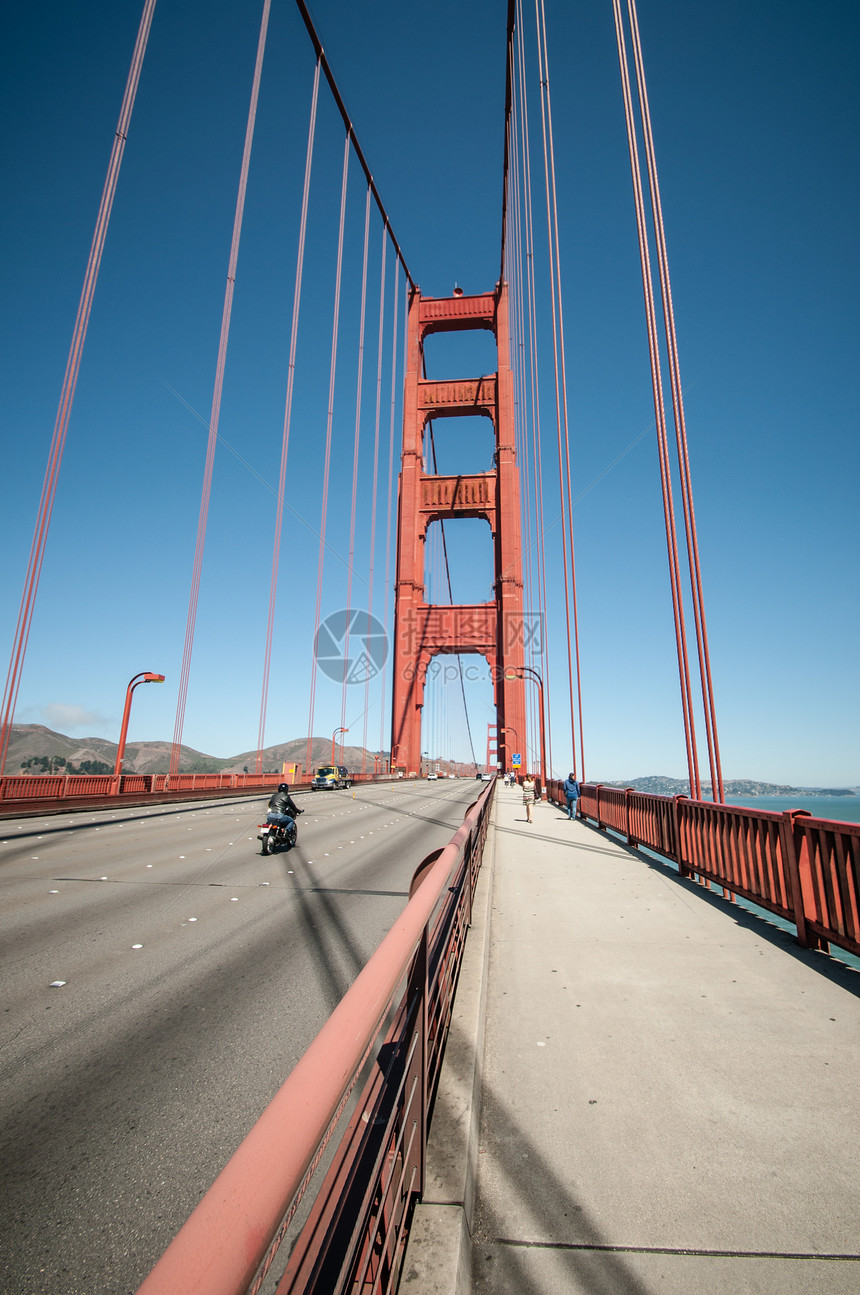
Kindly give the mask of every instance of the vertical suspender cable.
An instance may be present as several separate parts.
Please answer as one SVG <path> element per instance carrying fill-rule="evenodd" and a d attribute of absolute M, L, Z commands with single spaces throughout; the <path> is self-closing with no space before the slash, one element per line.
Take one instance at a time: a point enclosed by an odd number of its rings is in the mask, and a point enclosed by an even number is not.
<path fill-rule="evenodd" d="M 400 277 L 395 264 L 394 288 L 391 368 L 390 410 L 385 555 L 384 612 L 384 631 L 388 642 L 390 619 L 391 546 L 393 500 L 394 450 L 396 396 L 397 352 L 399 335 L 398 330 L 398 302 Z M 380 705 L 380 752 L 385 748 L 386 673 L 382 671 L 382 685 Z M 389 771 L 390 772 L 394 752 L 389 751 Z"/>
<path fill-rule="evenodd" d="M 474 763 L 474 748 L 466 698 L 461 654 L 457 653 L 458 670 L 463 708 L 470 749 Z M 453 592 L 447 548 L 447 542 L 444 527 L 444 522 L 439 520 L 439 532 L 446 578 L 449 603 L 453 605 Z M 438 474 L 438 467 L 436 455 L 435 440 L 432 422 L 428 422 L 433 470 L 434 474 Z M 433 571 L 435 577 L 435 568 L 439 565 L 438 556 Z M 437 539 L 437 554 L 439 541 Z M 434 598 L 427 601 L 435 601 Z"/>
<path fill-rule="evenodd" d="M 371 498 L 368 610 L 367 627 L 368 637 L 372 632 L 372 626 L 377 509 L 377 500 L 383 364 L 384 318 L 386 277 L 387 231 L 383 228 L 381 253 L 380 292 L 377 355 L 377 372 L 373 464 Z M 365 765 L 368 723 L 370 675 L 368 673 L 365 683 L 365 692 L 363 716 L 362 755 L 362 772 Z"/>
<path fill-rule="evenodd" d="M 0 775 L 4 770 L 11 733 L 11 728 L 27 646 L 63 453 L 100 265 L 155 6 L 155 0 L 145 0 L 132 57 L 88 259 L 64 377 L 34 533 L 0 714 Z"/>
<path fill-rule="evenodd" d="M 206 458 L 199 516 L 197 537 L 174 733 L 169 770 L 171 776 L 179 772 L 181 744 L 199 592 L 215 451 L 217 443 L 221 401 L 234 288 L 248 175 L 271 2 L 264 0 L 236 206 L 226 285 Z"/>
<path fill-rule="evenodd" d="M 319 629 L 324 561 L 333 418 L 335 381 L 339 320 L 348 170 L 350 150 L 350 136 L 347 131 L 344 144 L 341 199 L 331 352 L 330 381 L 328 400 L 327 422 L 322 501 L 314 631 L 314 642 Z M 307 745 L 306 750 L 306 769 L 311 769 L 316 677 L 316 661 L 315 656 L 312 661 Z"/>
<path fill-rule="evenodd" d="M 342 687 L 341 725 L 346 728 L 346 700 L 349 681 L 346 666 L 349 660 L 352 583 L 355 548 L 355 530 L 361 418 L 361 405 L 363 377 L 364 341 L 365 328 L 371 191 L 367 186 L 364 234 L 359 343 L 352 485 L 347 578 L 347 592 L 346 605 L 348 613 L 345 630 L 344 655 L 344 677 Z"/>
<path fill-rule="evenodd" d="M 535 12 L 537 35 L 545 184 L 552 315 L 559 483 L 562 531 L 565 612 L 568 648 L 568 670 L 572 756 L 576 773 L 576 722 L 575 718 L 570 593 L 570 564 L 568 550 L 568 529 L 565 504 L 565 479 L 562 442 L 563 432 L 560 352 L 564 343 L 559 335 L 558 301 L 560 294 L 560 286 L 557 281 L 557 270 L 553 247 L 553 212 L 548 131 L 548 69 L 544 61 L 545 39 L 542 35 L 539 0 L 535 0 Z M 563 419 L 566 426 L 566 409 Z"/>
<path fill-rule="evenodd" d="M 543 618 L 542 637 L 545 688 L 548 713 L 550 692 L 550 668 L 546 574 L 545 533 L 543 503 L 541 425 L 538 392 L 539 373 L 536 319 L 536 291 L 534 269 L 534 243 L 529 134 L 528 104 L 526 86 L 524 28 L 519 23 L 519 83 L 521 108 L 525 203 L 525 226 L 530 352 L 529 362 L 531 391 L 532 456 L 536 490 L 537 513 L 536 522 L 539 569 L 541 576 L 540 605 Z M 552 769 L 551 746 L 551 729 L 548 722 L 547 733 L 549 762 Z"/>
<path fill-rule="evenodd" d="M 314 75 L 299 235 L 289 356 L 276 517 L 269 605 L 255 773 L 262 774 L 262 754 L 265 742 L 265 729 L 280 551 L 283 510 L 286 486 L 286 472 L 290 432 L 300 300 L 301 295 L 310 185 L 320 73 L 320 64 L 317 58 Z"/>
<path fill-rule="evenodd" d="M 510 142 L 508 152 L 509 159 L 507 217 L 512 226 L 513 237 L 506 240 L 506 278 L 508 285 L 510 325 L 511 367 L 513 379 L 515 444 L 516 460 L 519 471 L 523 545 L 521 554 L 525 607 L 533 607 L 533 584 L 534 556 L 530 538 L 533 517 L 532 498 L 533 483 L 525 453 L 525 421 L 522 415 L 523 381 L 524 320 L 522 280 L 519 250 L 521 245 L 520 202 L 517 161 L 519 148 L 514 80 L 513 41 L 508 50 L 508 77 L 511 84 L 511 109 L 508 120 Z M 508 732 L 504 736 L 504 747 L 508 746 Z M 525 656 L 526 642 L 523 632 L 523 647 Z"/>
<path fill-rule="evenodd" d="M 527 397 L 524 354 L 525 336 L 525 310 L 520 250 L 522 245 L 521 210 L 521 196 L 519 182 L 519 137 L 517 129 L 516 96 L 514 91 L 512 98 L 511 126 L 512 142 L 510 154 L 515 163 L 510 172 L 509 212 L 513 217 L 514 239 L 508 241 L 509 279 L 512 321 L 512 344 L 516 346 L 515 392 L 521 399 L 515 398 L 515 415 L 518 443 L 517 450 L 521 484 L 521 508 L 523 516 L 523 533 L 526 539 L 523 556 L 527 606 L 534 607 L 534 587 L 535 545 L 530 541 L 535 525 L 536 505 L 532 507 L 532 489 L 536 500 L 539 490 L 538 477 L 529 471 L 527 418 L 525 410 Z M 534 704 L 537 690 L 528 689 L 529 722 L 526 731 L 536 732 Z M 518 743 L 527 742 L 527 734 L 517 735 Z M 529 650 L 533 661 L 533 646 L 529 638 Z M 507 748 L 509 738 L 506 732 L 505 743 Z M 549 704 L 547 700 L 547 719 L 549 719 Z M 510 72 L 513 79 L 513 63 Z"/>
<path fill-rule="evenodd" d="M 566 373 L 566 354 L 563 315 L 563 296 L 561 283 L 560 244 L 558 228 L 557 196 L 547 39 L 544 0 L 541 0 L 541 22 L 545 76 L 546 113 L 552 197 L 553 254 L 556 268 L 555 278 L 558 297 L 559 353 L 561 372 L 568 521 L 568 531 L 570 548 L 571 595 L 574 637 L 573 645 L 577 683 L 577 708 L 579 719 L 581 766 L 581 776 L 585 777 L 583 736 L 582 698 L 576 586 L 576 573 L 572 511 L 572 497 Z M 575 735 L 572 729 L 573 773 L 577 772 Z M 568 652 L 570 653 L 570 632 L 568 627 Z"/>
<path fill-rule="evenodd" d="M 640 35 L 635 0 L 627 1 L 647 162 L 669 363 L 677 450 L 681 477 L 682 499 L 699 660 L 713 799 L 722 802 L 724 795 L 699 556 L 679 360 L 665 234 L 656 164 L 652 126 L 645 79 Z"/>
<path fill-rule="evenodd" d="M 701 794 L 683 606 L 666 429 L 666 423 L 651 271 L 638 150 L 632 106 L 629 72 L 619 0 L 613 0 L 613 5 L 626 120 L 636 215 L 645 306 L 662 490 L 683 714 L 691 795 L 699 800 Z"/>

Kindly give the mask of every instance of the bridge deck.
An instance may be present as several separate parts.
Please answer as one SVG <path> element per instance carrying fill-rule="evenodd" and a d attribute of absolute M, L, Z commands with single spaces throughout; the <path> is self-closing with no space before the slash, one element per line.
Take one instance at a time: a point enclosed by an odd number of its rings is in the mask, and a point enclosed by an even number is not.
<path fill-rule="evenodd" d="M 539 806 L 529 827 L 518 792 L 499 787 L 485 883 L 489 909 L 488 934 L 478 914 L 431 1136 L 429 1185 L 417 1217 L 401 1289 L 415 1293 L 446 1289 L 494 1295 L 635 1295 L 743 1291 L 772 1295 L 855 1292 L 860 1282 L 857 1077 L 860 1072 L 860 973 L 822 954 L 801 950 L 791 935 L 723 900 L 550 806 Z M 470 1156 L 467 1055 L 473 1052 L 481 1075 L 480 1134 Z"/>

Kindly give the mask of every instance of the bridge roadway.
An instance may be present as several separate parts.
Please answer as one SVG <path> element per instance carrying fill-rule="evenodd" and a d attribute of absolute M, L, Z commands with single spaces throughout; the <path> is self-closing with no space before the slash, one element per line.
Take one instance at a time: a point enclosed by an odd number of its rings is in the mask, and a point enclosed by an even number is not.
<path fill-rule="evenodd" d="M 4 991 L 0 1030 L 0 1287 L 4 1295 L 108 1295 L 134 1291 L 291 1069 L 405 904 L 412 873 L 425 854 L 449 840 L 476 794 L 474 780 L 375 784 L 342 791 L 300 794 L 299 845 L 292 851 L 262 858 L 255 832 L 266 800 L 255 798 L 79 812 L 0 822 L 0 969 Z"/>
<path fill-rule="evenodd" d="M 860 970 L 821 953 L 802 950 L 789 931 L 680 877 L 674 869 L 547 805 L 538 806 L 527 825 L 520 792 L 499 786 L 429 1139 L 427 1184 L 409 1241 L 399 1295 L 648 1295 L 855 1295 L 860 1289 Z"/>

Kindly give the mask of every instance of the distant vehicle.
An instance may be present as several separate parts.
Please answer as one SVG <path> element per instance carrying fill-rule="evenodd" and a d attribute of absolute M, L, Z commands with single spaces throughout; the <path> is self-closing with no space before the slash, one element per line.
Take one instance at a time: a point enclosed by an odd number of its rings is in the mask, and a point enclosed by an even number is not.
<path fill-rule="evenodd" d="M 438 776 L 436 772 L 431 772 L 427 774 L 427 780 L 438 780 Z"/>
<path fill-rule="evenodd" d="M 311 783 L 312 790 L 325 789 L 336 789 L 347 788 L 352 785 L 352 777 L 347 767 L 330 765 L 318 767 Z"/>
<path fill-rule="evenodd" d="M 495 780 L 496 776 L 494 773 L 486 772 L 480 775 L 480 779 L 483 781 L 488 782 Z"/>

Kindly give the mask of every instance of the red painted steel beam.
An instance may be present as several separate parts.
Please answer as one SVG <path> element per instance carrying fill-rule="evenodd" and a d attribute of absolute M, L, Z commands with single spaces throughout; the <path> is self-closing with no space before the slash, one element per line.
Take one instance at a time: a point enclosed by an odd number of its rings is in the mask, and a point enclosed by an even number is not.
<path fill-rule="evenodd" d="M 496 473 L 423 476 L 419 513 L 419 524 L 424 535 L 431 521 L 460 517 L 482 518 L 488 521 L 492 534 L 496 533 Z"/>

